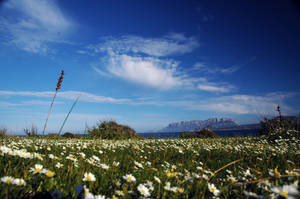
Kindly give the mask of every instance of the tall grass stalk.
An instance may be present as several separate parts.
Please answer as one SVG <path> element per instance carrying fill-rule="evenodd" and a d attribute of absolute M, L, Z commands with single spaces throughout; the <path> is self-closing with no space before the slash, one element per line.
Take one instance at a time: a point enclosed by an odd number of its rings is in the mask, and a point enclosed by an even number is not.
<path fill-rule="evenodd" d="M 76 99 L 72 106 L 65 119 L 59 131 L 58 135 L 60 135 L 61 132 L 70 114 L 74 107 L 78 101 L 80 97 L 80 94 Z"/>
<path fill-rule="evenodd" d="M 64 69 L 63 71 L 62 69 L 61 74 L 58 80 L 56 87 L 56 91 L 54 95 L 49 109 L 48 114 L 46 118 L 46 119 L 43 130 L 43 135 L 44 137 L 44 133 L 47 125 L 48 119 L 50 115 L 52 108 L 54 102 L 58 91 L 61 87 L 62 82 L 64 77 Z"/>

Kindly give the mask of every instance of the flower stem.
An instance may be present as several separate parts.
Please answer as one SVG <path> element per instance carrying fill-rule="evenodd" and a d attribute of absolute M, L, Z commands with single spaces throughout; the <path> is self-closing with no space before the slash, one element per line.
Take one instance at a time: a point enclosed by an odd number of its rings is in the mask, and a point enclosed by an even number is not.
<path fill-rule="evenodd" d="M 73 104 L 65 119 L 59 131 L 58 135 L 60 135 L 61 132 L 70 114 L 76 104 L 79 99 L 80 95 L 79 95 Z"/>
<path fill-rule="evenodd" d="M 44 137 L 44 133 L 47 125 L 48 119 L 50 115 L 53 104 L 56 97 L 57 93 L 58 90 L 57 89 L 54 95 L 50 106 L 46 120 L 44 126 L 43 131 L 43 135 Z"/>

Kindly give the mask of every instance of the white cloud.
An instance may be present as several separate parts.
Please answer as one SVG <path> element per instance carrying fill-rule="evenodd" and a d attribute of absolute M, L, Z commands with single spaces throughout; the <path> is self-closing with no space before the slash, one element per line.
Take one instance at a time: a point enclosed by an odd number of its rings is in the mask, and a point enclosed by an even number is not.
<path fill-rule="evenodd" d="M 221 73 L 226 74 L 230 74 L 235 72 L 240 69 L 240 66 L 238 65 L 234 65 L 230 67 L 224 68 L 211 67 L 206 64 L 201 62 L 196 62 L 198 63 L 195 63 L 192 69 L 193 70 L 195 70 L 208 73 L 212 74 Z"/>
<path fill-rule="evenodd" d="M 163 90 L 178 88 L 185 89 L 197 89 L 209 92 L 229 92 L 236 88 L 228 84 L 221 84 L 207 81 L 205 77 L 194 78 L 184 69 L 179 67 L 179 63 L 173 59 L 167 59 L 166 56 L 179 55 L 191 52 L 200 45 L 195 37 L 188 37 L 183 34 L 177 33 L 172 33 L 160 38 L 146 38 L 138 36 L 121 36 L 120 38 L 110 37 L 102 38 L 104 41 L 96 45 L 91 45 L 87 48 L 95 53 L 105 53 L 103 58 L 100 60 L 106 60 L 105 67 L 101 68 L 93 66 L 92 67 L 96 72 L 102 76 L 109 77 L 117 77 L 142 85 Z M 222 70 L 222 72 L 227 73 L 234 70 L 231 68 Z"/>
<path fill-rule="evenodd" d="M 134 57 L 126 55 L 114 55 L 109 57 L 109 67 L 106 68 L 110 73 L 118 77 L 134 82 L 152 87 L 163 89 L 167 89 L 178 86 L 182 84 L 180 77 L 176 76 L 175 72 L 176 66 L 177 68 L 178 63 L 168 60 L 163 60 L 155 58 L 147 57 Z"/>
<path fill-rule="evenodd" d="M 272 115 L 276 114 L 276 109 L 277 105 L 281 105 L 282 113 L 285 114 L 295 114 L 295 112 L 290 106 L 285 103 L 285 100 L 292 97 L 296 95 L 295 93 L 271 93 L 264 95 L 260 96 L 250 95 L 233 95 L 216 98 L 214 98 L 198 101 L 175 101 L 166 103 L 173 106 L 180 106 L 192 110 L 198 110 L 219 112 L 223 113 L 246 114 Z"/>
<path fill-rule="evenodd" d="M 0 101 L 0 107 L 3 108 L 12 107 L 16 106 L 20 106 L 22 104 L 13 103 L 4 101 Z"/>
<path fill-rule="evenodd" d="M 102 42 L 96 45 L 90 45 L 89 48 L 93 50 L 97 53 L 98 52 L 112 51 L 116 52 L 120 54 L 129 53 L 142 53 L 151 56 L 161 57 L 165 56 L 186 54 L 192 52 L 195 48 L 199 47 L 199 43 L 195 37 L 186 37 L 185 35 L 177 33 L 172 33 L 160 38 L 146 38 L 137 36 L 129 35 L 123 36 L 119 38 L 109 37 L 103 38 L 104 42 Z"/>
<path fill-rule="evenodd" d="M 7 2 L 4 7 L 7 11 L 11 11 L 14 13 L 13 18 L 5 17 L 0 18 L 0 31 L 6 34 L 7 38 L 7 44 L 12 44 L 21 49 L 30 52 L 35 53 L 44 54 L 49 51 L 49 43 L 56 42 L 64 42 L 62 39 L 69 30 L 73 27 L 73 23 L 67 18 L 53 1 L 41 0 L 37 1 L 19 0 L 12 0 Z"/>
<path fill-rule="evenodd" d="M 205 84 L 199 84 L 197 87 L 198 89 L 210 92 L 220 92 L 222 93 L 229 92 L 235 89 L 233 86 L 229 85 L 221 85 Z"/>
<path fill-rule="evenodd" d="M 105 68 L 100 69 L 92 65 L 92 67 L 96 72 L 102 76 L 109 77 L 119 77 L 128 81 L 142 85 L 163 90 L 171 89 L 175 88 L 193 89 L 197 89 L 209 92 L 213 92 L 217 93 L 224 92 L 230 92 L 236 89 L 235 87 L 227 83 L 216 83 L 208 81 L 206 78 L 202 77 L 194 78 L 187 74 L 181 69 L 179 67 L 179 63 L 171 59 L 165 59 L 153 57 L 130 56 L 125 54 L 118 54 L 113 52 L 109 52 L 106 58 Z"/>
<path fill-rule="evenodd" d="M 109 73 L 105 72 L 94 66 L 91 67 L 99 74 L 99 75 L 107 77 L 112 77 Z"/>
<path fill-rule="evenodd" d="M 128 99 L 118 99 L 110 97 L 101 96 L 92 94 L 91 93 L 76 91 L 66 91 L 62 92 L 58 92 L 57 97 L 61 97 L 60 98 L 73 100 L 80 95 L 80 101 L 88 102 L 101 103 L 120 103 L 118 104 L 124 103 L 128 103 L 131 101 Z M 0 96 L 18 96 L 37 97 L 45 97 L 49 98 L 53 97 L 54 93 L 49 91 L 45 92 L 24 91 L 23 91 L 0 91 Z"/>

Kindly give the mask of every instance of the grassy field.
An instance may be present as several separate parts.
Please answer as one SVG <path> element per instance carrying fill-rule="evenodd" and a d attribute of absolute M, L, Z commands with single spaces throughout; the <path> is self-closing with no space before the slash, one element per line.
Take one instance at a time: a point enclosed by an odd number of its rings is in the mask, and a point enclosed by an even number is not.
<path fill-rule="evenodd" d="M 2 137 L 0 141 L 0 198 L 79 198 L 227 198 L 258 198 L 299 197 L 299 188 L 298 184 L 300 173 L 299 168 L 300 160 L 299 141 L 295 138 L 277 140 L 272 144 L 262 137 L 229 138 L 211 139 L 164 139 L 160 140 L 150 139 L 117 141 L 85 139 L 52 139 L 9 137 Z"/>

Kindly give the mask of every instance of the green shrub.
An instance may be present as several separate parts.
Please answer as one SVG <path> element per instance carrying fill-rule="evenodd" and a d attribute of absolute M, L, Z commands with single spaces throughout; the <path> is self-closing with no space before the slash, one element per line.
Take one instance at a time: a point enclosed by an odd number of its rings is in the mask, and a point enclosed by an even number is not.
<path fill-rule="evenodd" d="M 61 136 L 59 134 L 55 133 L 50 133 L 45 137 L 48 138 L 60 138 Z"/>
<path fill-rule="evenodd" d="M 195 133 L 197 138 L 218 138 L 219 136 L 213 131 L 209 129 L 203 129 L 201 130 L 200 130 L 196 132 Z"/>
<path fill-rule="evenodd" d="M 183 132 L 180 134 L 180 138 L 218 138 L 219 136 L 213 131 L 209 129 L 203 129 L 199 130 L 193 133 Z"/>
<path fill-rule="evenodd" d="M 95 126 L 91 129 L 88 129 L 88 134 L 93 137 L 97 137 L 103 139 L 122 139 L 137 138 L 141 138 L 140 136 L 136 134 L 135 130 L 134 130 L 128 126 L 118 124 L 114 121 L 102 121 L 104 122 L 100 122 Z"/>
<path fill-rule="evenodd" d="M 179 138 L 186 138 L 191 134 L 189 132 L 183 131 L 182 131 L 179 136 Z"/>
<path fill-rule="evenodd" d="M 295 122 L 294 121 L 290 119 L 286 119 L 286 117 L 282 116 L 281 117 L 277 117 L 270 119 L 269 119 L 265 117 L 263 121 L 260 122 L 261 128 L 259 135 L 265 135 L 267 136 L 276 131 L 278 130 L 276 129 L 282 129 L 282 131 L 293 130 L 295 130 L 296 126 Z"/>
<path fill-rule="evenodd" d="M 74 134 L 70 132 L 65 132 L 67 133 L 64 133 L 63 137 L 68 138 L 79 138 L 82 136 L 75 134 Z"/>
<path fill-rule="evenodd" d="M 290 139 L 299 138 L 299 131 L 295 131 L 298 127 L 297 118 L 292 116 L 288 117 L 283 116 L 281 115 L 280 106 L 278 106 L 277 109 L 279 116 L 269 119 L 265 117 L 263 121 L 260 122 L 261 128 L 259 135 L 266 136 L 267 140 L 270 142 L 276 142 L 276 140 L 286 139 Z"/>

